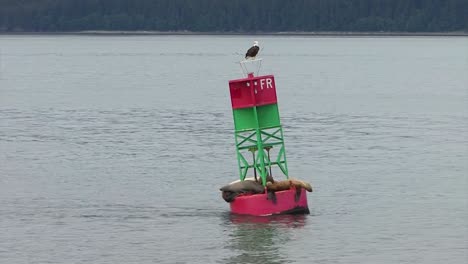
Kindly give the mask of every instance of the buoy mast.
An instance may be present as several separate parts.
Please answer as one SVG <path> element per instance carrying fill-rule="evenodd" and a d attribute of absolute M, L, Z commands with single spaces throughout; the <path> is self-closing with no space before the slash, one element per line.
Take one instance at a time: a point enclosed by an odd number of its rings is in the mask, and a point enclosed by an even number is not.
<path fill-rule="evenodd" d="M 262 59 L 249 59 L 240 62 L 241 67 L 246 77 L 242 79 L 230 80 L 229 85 L 231 101 L 233 113 L 236 149 L 240 178 L 243 182 L 251 167 L 255 178 L 260 177 L 263 186 L 266 186 L 267 176 L 272 174 L 272 167 L 277 166 L 287 179 L 288 177 L 288 171 L 282 125 L 281 125 L 277 99 L 275 79 L 273 75 L 256 76 L 261 68 Z"/>

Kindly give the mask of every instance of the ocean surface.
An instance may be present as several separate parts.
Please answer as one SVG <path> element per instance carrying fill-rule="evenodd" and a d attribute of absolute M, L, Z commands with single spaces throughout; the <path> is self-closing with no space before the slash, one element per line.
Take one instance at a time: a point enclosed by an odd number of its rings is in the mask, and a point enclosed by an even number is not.
<path fill-rule="evenodd" d="M 0 37 L 0 263 L 348 263 L 468 263 L 468 37 L 280 37 L 258 36 L 4 36 Z M 238 178 L 228 80 L 243 77 L 238 63 L 254 40 L 260 41 L 262 62 L 261 74 L 275 74 L 281 118 L 283 124 L 290 176 L 311 182 L 315 191 L 307 194 L 311 215 L 302 216 L 252 217 L 230 215 L 228 205 L 221 197 L 218 188 Z"/>

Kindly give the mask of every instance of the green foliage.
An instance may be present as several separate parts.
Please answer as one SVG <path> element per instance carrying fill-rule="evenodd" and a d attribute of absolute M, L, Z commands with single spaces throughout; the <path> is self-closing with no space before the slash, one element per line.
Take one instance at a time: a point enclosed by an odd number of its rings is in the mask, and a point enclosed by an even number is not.
<path fill-rule="evenodd" d="M 407 32 L 468 31 L 468 0 L 86 0 L 0 0 L 0 31 L 27 31 L 38 32 L 100 30 L 143 30 L 166 31 L 226 32 L 331 31 L 394 31 Z"/>

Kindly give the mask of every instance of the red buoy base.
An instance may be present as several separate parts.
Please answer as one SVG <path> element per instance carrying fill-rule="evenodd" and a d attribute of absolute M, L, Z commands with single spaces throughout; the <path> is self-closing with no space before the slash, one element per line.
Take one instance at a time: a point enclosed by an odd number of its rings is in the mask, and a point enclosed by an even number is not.
<path fill-rule="evenodd" d="M 309 210 L 307 202 L 307 198 L 305 189 L 301 189 L 299 198 L 297 196 L 295 187 L 288 190 L 275 192 L 276 199 L 269 198 L 267 193 L 258 194 L 242 195 L 235 198 L 230 204 L 231 212 L 237 214 L 260 216 L 265 216 L 279 214 L 309 214 Z"/>

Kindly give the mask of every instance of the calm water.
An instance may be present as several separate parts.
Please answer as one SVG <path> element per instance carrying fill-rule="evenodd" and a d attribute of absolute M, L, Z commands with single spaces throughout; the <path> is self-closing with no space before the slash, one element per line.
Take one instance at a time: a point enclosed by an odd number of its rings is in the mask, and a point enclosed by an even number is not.
<path fill-rule="evenodd" d="M 383 37 L 379 38 L 158 36 L 129 37 L 41 36 L 0 36 L 0 263 L 468 263 L 468 38 Z M 228 204 L 221 199 L 218 187 L 238 178 L 235 156 L 232 117 L 227 81 L 241 76 L 237 62 L 254 39 L 261 41 L 264 74 L 275 74 L 291 175 L 313 183 L 314 192 L 308 194 L 311 215 L 254 218 L 229 215 Z"/>

